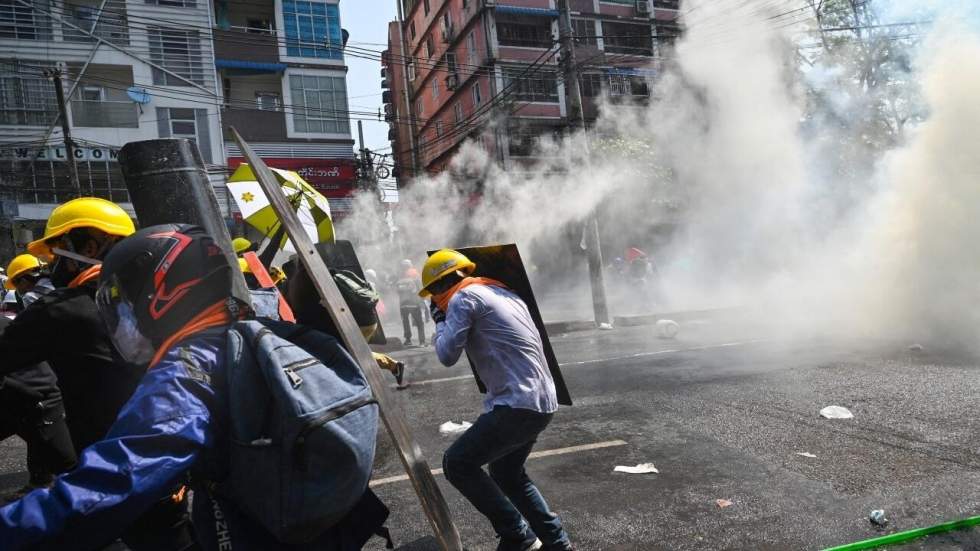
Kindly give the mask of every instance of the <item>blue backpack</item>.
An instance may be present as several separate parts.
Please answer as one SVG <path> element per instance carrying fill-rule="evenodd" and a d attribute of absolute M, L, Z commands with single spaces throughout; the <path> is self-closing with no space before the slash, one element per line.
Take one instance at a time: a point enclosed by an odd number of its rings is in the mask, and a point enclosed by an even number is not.
<path fill-rule="evenodd" d="M 306 543 L 341 521 L 366 492 L 374 460 L 379 410 L 360 367 L 333 337 L 302 326 L 283 322 L 250 320 L 235 323 L 228 332 L 226 375 L 229 413 L 228 476 L 216 488 L 283 543 Z"/>

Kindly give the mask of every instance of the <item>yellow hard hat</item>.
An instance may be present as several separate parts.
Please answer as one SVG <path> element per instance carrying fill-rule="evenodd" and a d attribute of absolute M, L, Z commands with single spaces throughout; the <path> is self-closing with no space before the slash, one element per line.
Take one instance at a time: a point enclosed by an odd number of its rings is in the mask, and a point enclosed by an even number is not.
<path fill-rule="evenodd" d="M 243 274 L 251 274 L 252 272 L 250 267 L 247 261 L 243 258 L 238 258 L 238 263 L 240 270 Z"/>
<path fill-rule="evenodd" d="M 127 213 L 116 204 L 100 198 L 90 197 L 81 197 L 62 204 L 54 209 L 48 219 L 43 237 L 28 244 L 28 251 L 35 256 L 44 258 L 52 256 L 52 251 L 46 241 L 63 235 L 76 228 L 94 228 L 114 236 L 126 237 L 135 232 L 134 223 Z"/>
<path fill-rule="evenodd" d="M 14 280 L 23 273 L 38 269 L 42 266 L 41 261 L 33 255 L 29 254 L 21 254 L 14 258 L 7 267 L 7 271 L 8 277 L 4 284 L 6 289 L 11 290 L 15 290 Z"/>
<path fill-rule="evenodd" d="M 458 270 L 462 271 L 468 275 L 475 271 L 476 265 L 463 254 L 451 249 L 442 249 L 432 254 L 426 261 L 423 267 L 421 278 L 422 278 L 422 289 L 419 293 L 419 296 L 424 298 L 432 295 L 432 293 L 426 289 L 433 283 Z"/>
<path fill-rule="evenodd" d="M 237 237 L 232 240 L 233 249 L 236 254 L 240 254 L 246 251 L 252 247 L 252 242 L 247 239 L 243 237 Z"/>

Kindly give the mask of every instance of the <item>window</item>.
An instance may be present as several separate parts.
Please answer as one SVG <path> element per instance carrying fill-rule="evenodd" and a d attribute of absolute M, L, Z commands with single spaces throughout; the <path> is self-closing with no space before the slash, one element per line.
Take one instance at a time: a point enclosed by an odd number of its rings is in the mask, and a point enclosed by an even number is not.
<path fill-rule="evenodd" d="M 476 31 L 472 31 L 468 36 L 467 40 L 468 58 L 468 62 L 471 67 L 475 67 L 477 63 L 476 33 Z"/>
<path fill-rule="evenodd" d="M 170 108 L 170 121 L 171 137 L 178 138 L 186 138 L 196 142 L 197 140 L 197 134 L 196 119 L 194 109 L 184 109 Z"/>
<path fill-rule="evenodd" d="M 14 0 L 0 0 L 0 38 L 11 38 L 25 40 L 52 40 L 51 20 L 40 12 L 35 10 L 34 5 L 46 11 L 50 8 L 50 0 L 39 0 L 31 2 L 34 6 L 25 6 Z"/>
<path fill-rule="evenodd" d="M 642 77 L 630 75 L 614 74 L 609 76 L 609 90 L 610 96 L 649 96 L 649 91 L 647 83 Z"/>
<path fill-rule="evenodd" d="M 414 41 L 416 37 L 416 29 L 414 20 L 410 22 L 410 28 L 409 26 L 411 40 L 412 39 Z"/>
<path fill-rule="evenodd" d="M 531 124 L 513 124 L 508 126 L 508 150 L 510 155 L 515 157 L 542 156 L 548 156 L 546 152 L 539 149 L 538 145 L 541 138 L 549 135 L 557 140 L 561 138 L 562 133 L 560 128 Z"/>
<path fill-rule="evenodd" d="M 431 35 L 426 38 L 426 52 L 427 58 L 432 58 L 435 53 L 434 41 Z"/>
<path fill-rule="evenodd" d="M 339 7 L 335 4 L 327 4 L 320 1 L 282 0 L 287 55 L 294 57 L 333 59 L 343 59 L 343 39 L 340 24 Z"/>
<path fill-rule="evenodd" d="M 437 76 L 433 76 L 431 80 L 432 95 L 433 101 L 437 101 L 439 97 L 439 87 L 438 80 L 439 80 Z"/>
<path fill-rule="evenodd" d="M 680 34 L 680 29 L 674 21 L 670 23 L 658 24 L 655 27 L 658 43 L 668 47 L 672 47 L 676 41 Z"/>
<path fill-rule="evenodd" d="M 521 101 L 558 103 L 557 73 L 553 70 L 536 70 L 527 71 L 523 68 L 507 68 L 503 70 L 504 89 L 513 95 L 514 99 Z"/>
<path fill-rule="evenodd" d="M 434 125 L 435 134 L 437 138 L 441 138 L 443 134 L 443 132 L 442 121 L 436 121 Z"/>
<path fill-rule="evenodd" d="M 269 19 L 258 19 L 250 18 L 246 20 L 246 32 L 258 34 L 272 34 L 273 25 Z"/>
<path fill-rule="evenodd" d="M 96 40 L 88 33 L 118 45 L 129 45 L 128 25 L 126 12 L 109 8 L 100 13 L 97 5 L 70 4 L 65 2 L 67 12 L 64 16 L 65 22 L 62 26 L 63 39 L 68 42 L 93 42 Z M 93 25 L 96 25 L 93 32 Z"/>
<path fill-rule="evenodd" d="M 179 7 L 183 7 L 192 8 L 197 6 L 195 0 L 145 0 L 145 4 L 154 4 L 162 6 Z"/>
<path fill-rule="evenodd" d="M 601 74 L 593 73 L 588 73 L 580 75 L 580 83 L 581 93 L 583 97 L 597 97 L 601 95 L 602 83 L 603 78 Z"/>
<path fill-rule="evenodd" d="M 156 64 L 192 82 L 199 84 L 204 84 L 204 74 L 200 43 L 197 31 L 190 31 L 160 27 L 147 27 L 150 49 L 150 59 Z M 169 73 L 153 68 L 153 84 L 179 86 L 188 86 L 187 82 Z"/>
<path fill-rule="evenodd" d="M 105 101 L 105 90 L 103 87 L 97 86 L 86 85 L 81 87 L 81 97 L 82 101 L 100 102 Z"/>
<path fill-rule="evenodd" d="M 423 115 L 424 111 L 423 107 L 424 105 L 422 100 L 417 101 L 416 117 L 420 117 Z"/>
<path fill-rule="evenodd" d="M 161 138 L 185 138 L 194 142 L 198 148 L 204 161 L 208 163 L 212 162 L 209 123 L 210 118 L 206 109 L 175 108 L 162 108 L 156 107 L 158 132 Z"/>
<path fill-rule="evenodd" d="M 290 75 L 291 100 L 293 107 L 293 130 L 298 133 L 315 133 L 348 134 L 350 130 L 347 110 L 346 87 L 344 77 L 304 75 Z"/>
<path fill-rule="evenodd" d="M 572 19 L 572 30 L 574 37 L 575 45 L 588 45 L 597 46 L 595 21 L 588 19 Z"/>
<path fill-rule="evenodd" d="M 425 13 L 426 17 L 430 12 L 430 1 L 428 0 L 423 0 L 424 15 Z"/>
<path fill-rule="evenodd" d="M 280 103 L 280 95 L 276 92 L 256 92 L 255 94 L 257 109 L 265 111 L 275 111 L 279 109 Z"/>
<path fill-rule="evenodd" d="M 453 26 L 451 16 L 449 10 L 443 11 L 442 22 L 441 21 L 442 26 L 443 38 L 445 42 L 450 43 L 452 40 L 453 30 Z"/>
<path fill-rule="evenodd" d="M 417 76 L 414 63 L 410 62 L 407 65 L 407 74 L 408 78 L 411 82 L 415 80 Z"/>
<path fill-rule="evenodd" d="M 0 124 L 42 126 L 53 123 L 58 112 L 53 83 L 42 76 L 28 76 L 38 71 L 20 65 L 17 61 L 0 61 Z"/>
<path fill-rule="evenodd" d="M 498 40 L 500 45 L 543 48 L 550 48 L 553 44 L 553 39 L 551 27 L 551 18 L 538 16 L 502 14 L 497 14 L 497 24 Z"/>
<path fill-rule="evenodd" d="M 472 90 L 473 102 L 476 107 L 482 104 L 482 96 L 480 84 L 481 83 L 477 82 L 473 84 Z"/>
<path fill-rule="evenodd" d="M 457 102 L 454 106 L 454 115 L 455 123 L 457 126 L 462 123 L 464 117 L 463 112 L 463 108 L 461 102 Z"/>
<path fill-rule="evenodd" d="M 223 79 L 223 89 L 224 105 L 227 107 L 231 105 L 231 80 L 227 77 Z"/>
<path fill-rule="evenodd" d="M 603 21 L 602 26 L 605 51 L 628 54 L 652 56 L 653 52 L 651 30 L 650 25 L 620 23 L 607 21 Z"/>
<path fill-rule="evenodd" d="M 444 64 L 447 72 L 452 74 L 457 72 L 457 61 L 455 53 L 447 52 L 444 56 Z"/>

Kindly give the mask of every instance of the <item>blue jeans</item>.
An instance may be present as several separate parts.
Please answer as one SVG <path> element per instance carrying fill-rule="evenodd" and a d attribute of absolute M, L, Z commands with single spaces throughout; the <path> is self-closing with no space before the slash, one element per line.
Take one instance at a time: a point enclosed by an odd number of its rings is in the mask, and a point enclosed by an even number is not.
<path fill-rule="evenodd" d="M 538 436 L 548 425 L 553 415 L 497 405 L 492 411 L 484 414 L 444 453 L 443 464 L 445 476 L 491 523 L 495 531 L 503 539 L 517 541 L 529 538 L 532 531 L 545 545 L 560 548 L 569 545 L 569 540 L 558 516 L 550 510 L 542 495 L 526 473 L 524 464 Z M 489 476 L 481 467 L 489 463 Z"/>

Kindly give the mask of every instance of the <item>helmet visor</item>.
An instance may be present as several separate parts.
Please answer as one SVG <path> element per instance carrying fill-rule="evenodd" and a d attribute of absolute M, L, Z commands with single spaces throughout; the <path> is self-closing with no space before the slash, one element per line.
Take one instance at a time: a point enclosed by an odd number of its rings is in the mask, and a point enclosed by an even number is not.
<path fill-rule="evenodd" d="M 109 280 L 101 283 L 96 293 L 96 304 L 99 312 L 105 324 L 108 335 L 114 346 L 124 360 L 134 364 L 145 364 L 150 362 L 155 351 L 151 340 L 140 331 L 131 300 L 127 299 L 116 277 L 112 276 Z"/>

